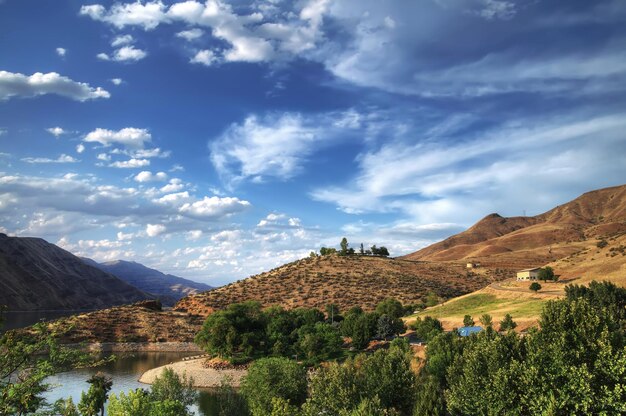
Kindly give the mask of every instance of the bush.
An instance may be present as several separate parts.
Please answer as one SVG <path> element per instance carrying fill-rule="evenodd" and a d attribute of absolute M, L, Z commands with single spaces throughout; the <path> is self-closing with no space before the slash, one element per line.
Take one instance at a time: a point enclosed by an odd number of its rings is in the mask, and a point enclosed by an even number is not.
<path fill-rule="evenodd" d="M 186 373 L 181 377 L 170 368 L 165 368 L 159 377 L 156 378 L 153 383 L 151 389 L 151 399 L 157 401 L 177 401 L 186 407 L 191 405 L 197 400 L 197 392 L 193 388 L 193 378 L 187 378 Z"/>
<path fill-rule="evenodd" d="M 241 392 L 246 399 L 253 416 L 265 416 L 271 414 L 273 409 L 272 398 L 278 398 L 287 401 L 290 406 L 299 406 L 305 401 L 307 393 L 306 369 L 296 362 L 283 357 L 272 357 L 257 360 L 252 365 L 242 383 Z"/>
<path fill-rule="evenodd" d="M 418 318 L 417 317 L 416 321 L 410 324 L 411 329 L 415 330 L 415 335 L 421 340 L 428 342 L 433 338 L 442 332 L 443 332 L 443 328 L 441 322 L 438 320 L 427 315 L 424 319 Z"/>
<path fill-rule="evenodd" d="M 542 288 L 540 284 L 536 282 L 534 282 L 530 284 L 529 288 L 531 291 L 538 292 Z"/>

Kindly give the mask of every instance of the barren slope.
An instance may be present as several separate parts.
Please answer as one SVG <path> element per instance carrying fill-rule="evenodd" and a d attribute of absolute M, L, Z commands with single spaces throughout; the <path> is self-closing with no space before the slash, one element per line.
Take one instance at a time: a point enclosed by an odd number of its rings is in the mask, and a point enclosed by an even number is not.
<path fill-rule="evenodd" d="M 477 261 L 489 267 L 499 267 L 511 269 L 543 265 L 574 254 L 586 246 L 586 242 L 601 238 L 611 238 L 626 232 L 626 185 L 589 192 L 572 201 L 535 217 L 522 217 L 504 218 L 496 214 L 489 215 L 464 232 L 403 257 L 412 260 L 443 261 Z"/>
<path fill-rule="evenodd" d="M 394 297 L 406 304 L 414 303 L 422 300 L 427 293 L 431 291 L 444 298 L 449 298 L 461 295 L 483 287 L 493 280 L 505 278 L 505 275 L 467 273 L 463 265 L 450 263 L 444 264 L 358 256 L 343 257 L 331 255 L 312 259 L 308 258 L 287 264 L 271 271 L 254 276 L 205 293 L 186 297 L 176 304 L 175 309 L 201 315 L 206 315 L 229 304 L 249 300 L 258 300 L 264 305 L 281 305 L 288 308 L 303 306 L 321 308 L 330 303 L 336 303 L 344 310 L 354 306 L 360 306 L 366 309 L 373 309 L 377 303 L 387 297 Z"/>

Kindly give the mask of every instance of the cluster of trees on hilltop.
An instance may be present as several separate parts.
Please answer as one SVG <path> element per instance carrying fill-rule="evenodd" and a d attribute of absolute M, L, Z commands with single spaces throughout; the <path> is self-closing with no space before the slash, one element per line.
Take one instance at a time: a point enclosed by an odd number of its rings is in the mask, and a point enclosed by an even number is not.
<path fill-rule="evenodd" d="M 335 248 L 321 247 L 320 250 L 320 254 L 321 256 L 333 254 L 338 254 L 342 256 L 357 255 L 363 255 L 376 256 L 387 257 L 390 255 L 388 249 L 384 246 L 378 247 L 374 245 L 368 249 L 365 249 L 362 242 L 358 251 L 358 253 L 354 248 L 350 247 L 347 238 L 343 237 L 340 243 L 340 251 Z M 311 252 L 312 257 L 316 256 L 315 252 Z"/>

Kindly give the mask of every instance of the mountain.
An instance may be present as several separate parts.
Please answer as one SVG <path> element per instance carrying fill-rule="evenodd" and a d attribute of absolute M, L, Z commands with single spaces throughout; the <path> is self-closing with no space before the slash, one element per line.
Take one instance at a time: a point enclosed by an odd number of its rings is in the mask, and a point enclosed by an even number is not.
<path fill-rule="evenodd" d="M 453 261 L 473 261 L 487 267 L 519 268 L 539 266 L 572 256 L 576 256 L 601 240 L 605 240 L 617 242 L 626 232 L 626 185 L 622 185 L 588 192 L 573 200 L 542 214 L 532 217 L 516 217 L 506 218 L 496 214 L 490 214 L 465 231 L 402 258 L 409 260 L 446 262 Z"/>
<path fill-rule="evenodd" d="M 86 262 L 106 272 L 116 276 L 128 283 L 142 290 L 155 295 L 161 300 L 163 304 L 169 306 L 173 305 L 182 297 L 213 289 L 211 286 L 168 274 L 165 274 L 157 270 L 149 268 L 139 263 L 120 260 L 102 263 L 98 263 L 90 259 L 82 259 Z"/>
<path fill-rule="evenodd" d="M 40 238 L 9 237 L 0 233 L 0 305 L 7 305 L 10 310 L 94 309 L 117 305 L 126 304 L 150 298 L 148 294 L 108 273 L 86 264 L 78 257 Z"/>
<path fill-rule="evenodd" d="M 279 305 L 287 308 L 302 307 L 314 307 L 322 309 L 329 303 L 336 303 L 342 311 L 354 306 L 360 306 L 366 310 L 372 310 L 379 302 L 388 297 L 394 297 L 406 304 L 422 302 L 430 292 L 442 298 L 455 297 L 482 288 L 499 277 L 494 275 L 480 275 L 466 272 L 465 265 L 457 264 L 440 264 L 367 256 L 349 256 L 328 255 L 298 260 L 261 274 L 253 276 L 207 292 L 182 298 L 173 309 L 199 315 L 207 315 L 215 310 L 221 309 L 232 303 L 253 300 L 260 301 L 264 306 Z"/>

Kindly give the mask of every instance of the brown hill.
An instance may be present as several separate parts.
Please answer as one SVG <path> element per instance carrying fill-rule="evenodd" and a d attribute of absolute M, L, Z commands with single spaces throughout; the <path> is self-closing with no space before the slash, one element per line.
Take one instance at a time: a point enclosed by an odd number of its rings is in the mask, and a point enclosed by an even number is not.
<path fill-rule="evenodd" d="M 495 279 L 505 276 L 468 273 L 462 264 L 440 264 L 364 256 L 353 256 L 343 257 L 334 255 L 302 259 L 261 274 L 206 292 L 181 299 L 173 309 L 206 316 L 213 311 L 221 309 L 230 304 L 247 300 L 259 300 L 264 306 L 279 305 L 289 308 L 304 306 L 323 309 L 328 303 L 336 303 L 343 311 L 353 306 L 360 306 L 367 310 L 372 310 L 383 298 L 394 297 L 406 305 L 423 301 L 428 292 L 432 292 L 443 298 L 450 298 L 467 293 L 485 286 Z"/>
<path fill-rule="evenodd" d="M 403 257 L 404 259 L 426 261 L 476 261 L 488 267 L 517 268 L 540 266 L 577 253 L 585 246 L 587 241 L 618 236 L 626 232 L 626 185 L 622 185 L 586 193 L 572 201 L 537 216 L 505 218 L 492 213 L 467 230 L 445 240 Z"/>
<path fill-rule="evenodd" d="M 152 297 L 112 275 L 84 263 L 81 259 L 62 249 L 39 238 L 26 238 L 10 237 L 0 233 L 0 305 L 6 305 L 11 310 L 97 309 L 114 305 L 127 304 Z"/>
<path fill-rule="evenodd" d="M 115 307 L 58 319 L 50 323 L 50 327 L 63 334 L 60 342 L 67 343 L 96 342 L 193 342 L 194 336 L 200 330 L 204 318 L 174 311 L 164 311 L 151 300 L 130 305 Z"/>

